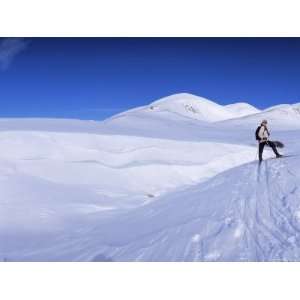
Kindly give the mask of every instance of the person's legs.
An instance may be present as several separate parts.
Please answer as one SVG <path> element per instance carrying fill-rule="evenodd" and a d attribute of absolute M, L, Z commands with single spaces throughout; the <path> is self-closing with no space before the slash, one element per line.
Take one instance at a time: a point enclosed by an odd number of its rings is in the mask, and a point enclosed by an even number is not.
<path fill-rule="evenodd" d="M 262 155 L 264 147 L 266 143 L 267 142 L 260 142 L 259 145 L 259 161 L 262 161 Z"/>
<path fill-rule="evenodd" d="M 271 141 L 269 141 L 267 142 L 269 146 L 270 146 L 277 157 L 280 156 L 281 156 L 278 152 L 276 147 L 274 143 Z"/>

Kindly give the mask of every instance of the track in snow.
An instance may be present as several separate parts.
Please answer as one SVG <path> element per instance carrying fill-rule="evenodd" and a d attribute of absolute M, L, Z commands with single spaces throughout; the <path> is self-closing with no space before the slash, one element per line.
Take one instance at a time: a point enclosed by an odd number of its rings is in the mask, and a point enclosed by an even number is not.
<path fill-rule="evenodd" d="M 295 159 L 283 159 L 281 160 L 266 160 L 259 168 L 256 162 L 246 164 L 225 172 L 206 182 L 192 188 L 163 197 L 157 201 L 125 213 L 108 213 L 106 217 L 97 218 L 97 213 L 92 215 L 75 230 L 53 237 L 40 248 L 33 251 L 29 248 L 22 253 L 14 252 L 9 259 L 14 260 L 50 260 L 59 261 L 63 260 L 86 261 L 296 261 L 300 260 L 300 221 L 297 215 L 299 204 L 298 175 L 292 167 Z M 222 192 L 229 183 L 233 189 L 227 193 Z"/>
<path fill-rule="evenodd" d="M 240 212 L 242 221 L 245 226 L 245 234 L 244 232 L 246 257 L 254 261 L 273 261 L 296 260 L 300 259 L 300 226 L 299 221 L 295 216 L 295 212 L 290 205 L 291 197 L 295 197 L 297 202 L 297 196 L 298 190 L 297 185 L 298 177 L 289 170 L 289 165 L 283 160 L 272 161 L 268 160 L 263 162 L 261 166 L 253 167 L 256 178 L 253 182 L 252 192 L 248 197 L 244 198 L 244 207 Z M 242 200 L 242 198 L 236 198 L 237 202 Z M 244 191 L 239 191 L 242 195 Z M 289 182 L 288 186 L 285 182 Z"/>

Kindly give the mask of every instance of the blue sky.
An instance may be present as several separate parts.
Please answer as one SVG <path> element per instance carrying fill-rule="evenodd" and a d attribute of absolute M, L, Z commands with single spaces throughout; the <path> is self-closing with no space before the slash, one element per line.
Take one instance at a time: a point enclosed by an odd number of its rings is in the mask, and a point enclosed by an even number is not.
<path fill-rule="evenodd" d="M 241 101 L 247 102 L 260 108 L 264 108 L 275 104 L 300 102 L 300 38 L 150 38 L 32 38 L 28 39 L 0 39 L 0 98 L 1 104 L 0 117 L 54 117 L 92 119 L 101 119 L 130 108 L 147 104 L 157 99 L 174 93 L 187 92 L 202 96 L 222 104 L 226 104 Z"/>

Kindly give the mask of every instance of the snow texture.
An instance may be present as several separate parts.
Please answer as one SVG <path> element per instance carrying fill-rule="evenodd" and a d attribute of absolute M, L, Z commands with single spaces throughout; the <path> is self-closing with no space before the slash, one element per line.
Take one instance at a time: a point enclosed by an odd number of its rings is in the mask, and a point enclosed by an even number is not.
<path fill-rule="evenodd" d="M 5 261 L 239 261 L 300 261 L 300 256 L 300 137 L 300 121 L 299 104 L 278 106 L 261 111 L 245 103 L 222 106 L 209 100 L 189 94 L 176 94 L 120 114 L 101 122 L 57 119 L 0 119 L 0 260 Z M 259 166 L 257 162 L 257 146 L 254 135 L 257 126 L 264 117 L 269 120 L 272 139 L 284 142 L 286 158 L 274 159 L 271 150 L 266 148 L 264 154 L 265 161 Z"/>

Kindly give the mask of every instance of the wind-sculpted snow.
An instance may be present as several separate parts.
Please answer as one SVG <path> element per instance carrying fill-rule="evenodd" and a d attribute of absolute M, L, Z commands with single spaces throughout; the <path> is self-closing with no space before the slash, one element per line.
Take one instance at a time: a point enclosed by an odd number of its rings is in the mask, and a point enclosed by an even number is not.
<path fill-rule="evenodd" d="M 101 261 L 298 261 L 300 257 L 300 235 L 299 174 L 297 166 L 298 156 L 276 160 L 266 160 L 260 167 L 255 163 L 248 163 L 220 174 L 206 182 L 190 188 L 165 195 L 157 201 L 133 210 L 111 214 L 95 213 L 86 215 L 86 220 L 79 219 L 76 223 L 71 225 L 77 227 L 55 237 L 51 237 L 41 245 L 39 251 L 29 249 L 2 254 L 13 260 L 66 260 Z M 26 237 L 28 246 L 31 239 Z"/>
<path fill-rule="evenodd" d="M 290 112 L 290 107 L 283 106 L 222 122 L 203 121 L 194 111 L 195 107 L 201 110 L 209 107 L 208 117 L 224 109 L 208 100 L 180 94 L 153 103 L 149 106 L 123 113 L 102 122 L 73 120 L 37 119 L 1 119 L 0 125 L 0 260 L 7 261 L 300 261 L 300 155 L 300 135 L 296 116 L 286 123 L 278 109 Z M 268 113 L 272 139 L 281 141 L 285 144 L 284 153 L 294 155 L 280 159 L 272 159 L 273 153 L 266 147 L 264 154 L 265 161 L 259 166 L 257 162 L 257 145 L 253 137 L 257 123 L 264 113 Z M 255 110 L 246 105 L 237 104 L 230 107 L 234 111 Z M 198 107 L 195 101 L 202 101 Z M 187 109 L 187 103 L 194 107 Z"/>
<path fill-rule="evenodd" d="M 119 135 L 107 135 L 42 132 L 0 132 L 0 141 L 2 166 L 7 169 L 5 176 L 23 174 L 44 179 L 51 182 L 72 185 L 82 185 L 95 191 L 101 191 L 106 195 L 114 193 L 129 196 L 133 194 L 143 197 L 149 193 L 158 195 L 183 185 L 199 182 L 227 169 L 253 159 L 253 146 L 213 142 L 190 142 Z"/>
<path fill-rule="evenodd" d="M 111 259 L 120 260 L 167 261 L 268 261 L 300 260 L 300 249 L 299 190 L 299 175 L 293 167 L 298 158 L 289 158 L 280 160 L 268 160 L 259 168 L 256 163 L 250 163 L 226 172 L 209 181 L 194 188 L 167 197 L 149 207 L 143 207 L 138 215 L 142 215 L 142 220 L 139 220 L 139 229 L 135 230 L 134 220 L 136 219 L 134 215 L 126 216 L 130 231 L 137 232 L 127 245 L 119 246 L 111 252 L 116 254 Z"/>

